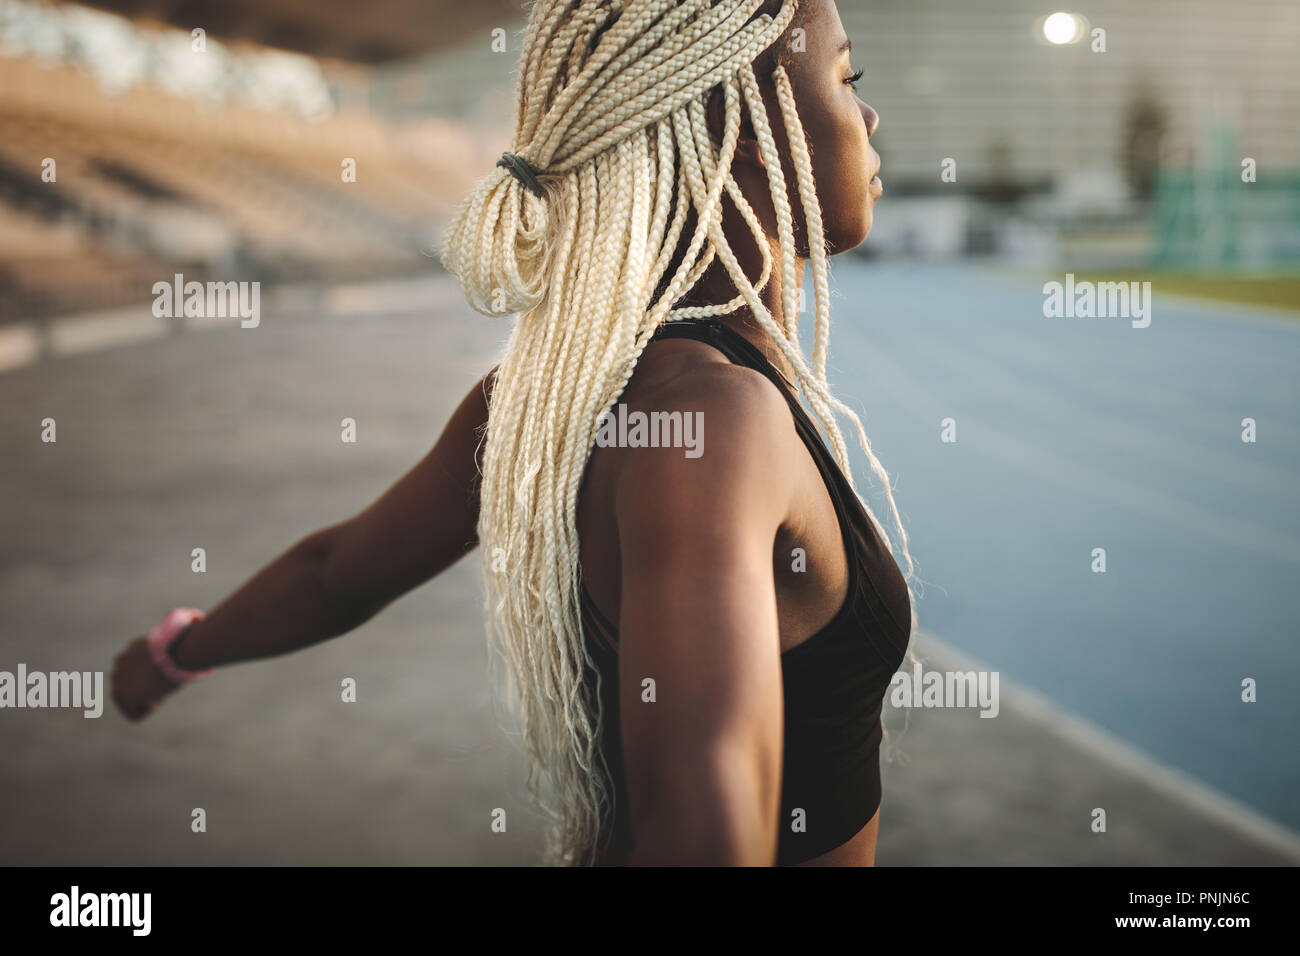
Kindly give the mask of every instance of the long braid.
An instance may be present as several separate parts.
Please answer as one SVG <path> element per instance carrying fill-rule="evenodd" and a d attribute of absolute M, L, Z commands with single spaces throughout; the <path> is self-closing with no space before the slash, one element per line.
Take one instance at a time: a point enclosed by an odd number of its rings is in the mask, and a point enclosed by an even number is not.
<path fill-rule="evenodd" d="M 773 74 L 809 231 L 817 306 L 816 346 L 811 368 L 797 341 L 798 288 L 791 202 L 753 64 L 790 26 L 801 0 L 784 0 L 775 14 L 758 13 L 774 0 L 537 0 L 532 7 L 520 57 L 513 152 L 537 170 L 544 196 L 535 196 L 506 168 L 495 167 L 457 208 L 441 245 L 442 262 L 460 280 L 470 307 L 489 315 L 519 313 L 491 397 L 484 452 L 479 525 L 491 661 L 507 663 L 507 682 L 517 696 L 528 763 L 528 789 L 552 820 L 546 851 L 551 862 L 591 863 L 609 834 L 613 786 L 600 755 L 600 673 L 594 696 L 584 686 L 585 669 L 595 668 L 584 643 L 579 613 L 580 553 L 576 517 L 579 493 L 600 420 L 625 389 L 656 329 L 666 321 L 748 307 L 796 372 L 801 393 L 819 420 L 845 474 L 851 476 L 845 443 L 833 417 L 836 411 L 852 417 L 874 472 L 890 487 L 854 413 L 832 396 L 824 375 L 829 311 L 822 223 L 807 148 L 783 68 Z M 774 262 L 760 221 L 731 173 L 744 108 L 749 110 L 767 172 L 777 220 L 779 262 Z M 748 281 L 722 229 L 725 190 L 763 251 L 764 267 L 757 284 Z M 728 304 L 675 307 L 717 258 L 739 291 Z M 783 284 L 784 324 L 778 324 L 758 295 L 778 268 Z M 707 99 L 716 88 L 724 95 L 722 142 L 713 144 L 706 123 Z M 669 276 L 692 212 L 696 220 L 684 253 Z"/>
<path fill-rule="evenodd" d="M 774 75 L 779 104 L 783 114 L 792 157 L 796 171 L 801 202 L 806 212 L 811 265 L 813 269 L 816 317 L 813 369 L 819 379 L 824 381 L 829 328 L 829 288 L 827 278 L 827 260 L 821 211 L 814 186 L 809 148 L 796 112 L 792 87 L 785 69 L 778 69 Z"/>

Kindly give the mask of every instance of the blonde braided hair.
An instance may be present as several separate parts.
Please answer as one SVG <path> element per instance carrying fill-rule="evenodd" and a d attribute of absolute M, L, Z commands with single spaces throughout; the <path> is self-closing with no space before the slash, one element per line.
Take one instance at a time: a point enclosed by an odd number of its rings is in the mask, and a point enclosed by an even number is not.
<path fill-rule="evenodd" d="M 507 167 L 494 168 L 461 204 L 447 230 L 440 255 L 474 309 L 488 315 L 519 313 L 495 381 L 485 441 L 479 522 L 490 646 L 498 646 L 519 704 L 529 763 L 528 790 L 551 818 L 548 862 L 593 863 L 608 832 L 613 788 L 600 755 L 599 673 L 595 699 L 584 691 L 584 668 L 591 667 L 579 618 L 580 567 L 575 508 L 600 419 L 623 392 L 655 330 L 665 321 L 748 308 L 794 369 L 801 391 L 830 440 L 837 461 L 852 483 L 848 453 L 833 412 L 850 417 L 874 472 L 884 483 L 911 579 L 914 569 L 888 479 L 852 410 L 831 395 L 825 372 L 829 311 L 826 251 L 810 159 L 789 78 L 780 64 L 773 74 L 806 217 L 816 300 L 815 346 L 811 368 L 797 340 L 798 285 L 792 214 L 778 152 L 752 63 L 788 29 L 802 0 L 783 0 L 775 14 L 757 13 L 775 0 L 538 0 L 532 5 L 520 60 L 513 152 L 536 171 L 544 196 L 534 195 Z M 777 218 L 785 322 L 779 326 L 760 298 L 774 266 L 762 225 L 731 174 L 744 99 L 766 167 Z M 754 235 L 765 263 L 757 285 L 747 280 L 721 229 L 724 188 Z M 724 305 L 674 308 L 717 256 L 740 292 Z M 722 143 L 713 144 L 706 121 L 707 97 L 720 86 L 726 107 Z M 692 209 L 698 222 L 675 274 L 666 276 Z M 867 512 L 892 550 L 891 540 L 868 506 Z M 541 794 L 541 778 L 549 778 L 553 801 Z"/>

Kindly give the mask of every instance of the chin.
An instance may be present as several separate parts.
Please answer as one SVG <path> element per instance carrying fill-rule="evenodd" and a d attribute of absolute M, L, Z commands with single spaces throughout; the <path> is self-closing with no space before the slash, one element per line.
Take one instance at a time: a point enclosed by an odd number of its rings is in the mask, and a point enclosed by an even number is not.
<path fill-rule="evenodd" d="M 865 241 L 873 224 L 873 206 L 868 202 L 859 214 L 850 221 L 838 221 L 833 231 L 828 229 L 826 236 L 831 254 L 844 252 L 857 247 Z"/>

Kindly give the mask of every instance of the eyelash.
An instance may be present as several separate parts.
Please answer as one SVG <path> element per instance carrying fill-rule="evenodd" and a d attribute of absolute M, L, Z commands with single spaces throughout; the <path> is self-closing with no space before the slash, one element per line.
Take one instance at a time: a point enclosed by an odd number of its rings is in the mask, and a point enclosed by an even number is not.
<path fill-rule="evenodd" d="M 856 83 L 861 80 L 864 75 L 864 70 L 858 70 L 850 77 L 844 81 L 852 88 L 856 90 Z"/>

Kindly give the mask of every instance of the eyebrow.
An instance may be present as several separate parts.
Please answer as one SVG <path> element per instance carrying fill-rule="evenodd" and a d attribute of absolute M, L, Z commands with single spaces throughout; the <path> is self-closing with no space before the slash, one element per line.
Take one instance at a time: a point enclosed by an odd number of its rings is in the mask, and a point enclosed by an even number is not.
<path fill-rule="evenodd" d="M 852 44 L 851 39 L 846 38 L 840 45 L 837 51 L 837 55 L 846 52 L 852 52 Z"/>

